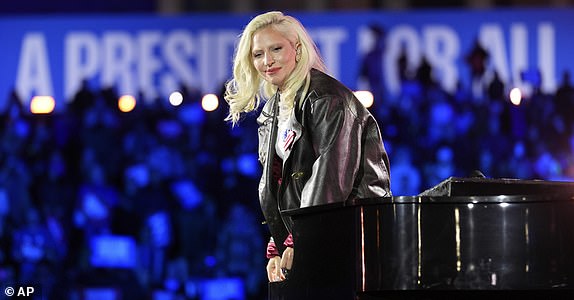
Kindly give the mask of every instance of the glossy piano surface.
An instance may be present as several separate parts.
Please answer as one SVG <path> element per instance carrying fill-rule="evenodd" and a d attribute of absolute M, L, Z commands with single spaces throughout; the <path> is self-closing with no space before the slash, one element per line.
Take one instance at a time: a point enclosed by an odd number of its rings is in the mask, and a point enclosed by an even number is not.
<path fill-rule="evenodd" d="M 404 299 L 406 295 L 418 299 L 443 299 L 446 293 L 465 293 L 476 296 L 491 293 L 514 295 L 535 292 L 556 297 L 574 291 L 574 199 L 568 191 L 560 190 L 547 194 L 541 193 L 529 195 L 443 196 L 408 196 L 358 200 L 352 203 L 343 203 L 285 211 L 285 215 L 293 219 L 295 226 L 293 230 L 295 248 L 294 265 L 287 281 L 270 285 L 270 299 Z"/>
<path fill-rule="evenodd" d="M 488 196 L 484 197 L 401 197 L 389 199 L 390 203 L 378 203 L 360 205 L 355 208 L 358 243 L 357 258 L 361 263 L 358 273 L 358 289 L 362 291 L 385 290 L 438 289 L 496 290 L 574 288 L 574 202 L 571 198 L 543 196 Z"/>

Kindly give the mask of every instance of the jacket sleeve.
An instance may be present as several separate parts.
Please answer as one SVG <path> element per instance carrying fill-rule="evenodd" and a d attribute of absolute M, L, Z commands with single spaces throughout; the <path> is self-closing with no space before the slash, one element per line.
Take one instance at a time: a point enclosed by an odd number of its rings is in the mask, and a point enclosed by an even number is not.
<path fill-rule="evenodd" d="M 273 238 L 271 237 L 267 244 L 266 255 L 267 258 L 270 259 L 276 256 L 280 256 L 279 250 L 278 250 Z M 289 234 L 283 243 L 284 246 L 293 248 L 294 246 L 292 235 L 293 234 Z"/>
<path fill-rule="evenodd" d="M 364 120 L 358 118 L 355 111 L 347 106 L 347 102 L 340 96 L 322 96 L 311 103 L 308 126 L 310 136 L 317 157 L 312 167 L 312 174 L 303 189 L 301 197 L 301 207 L 312 206 L 343 201 L 349 198 L 353 190 L 354 182 L 360 167 L 361 157 L 361 142 Z"/>

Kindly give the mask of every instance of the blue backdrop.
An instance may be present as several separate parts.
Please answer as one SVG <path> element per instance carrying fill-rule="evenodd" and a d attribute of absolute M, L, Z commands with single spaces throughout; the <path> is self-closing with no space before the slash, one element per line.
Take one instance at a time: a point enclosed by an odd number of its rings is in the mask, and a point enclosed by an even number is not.
<path fill-rule="evenodd" d="M 15 87 L 24 104 L 34 95 L 54 95 L 58 104 L 56 109 L 78 89 L 82 80 L 86 78 L 93 86 L 115 86 L 120 93 L 143 92 L 149 102 L 164 97 L 182 84 L 208 92 L 217 92 L 229 77 L 234 45 L 241 30 L 253 15 L 223 14 L 195 14 L 176 16 L 142 15 L 113 15 L 12 16 L 0 19 L 0 38 L 2 42 L 0 61 L 0 95 L 7 95 Z M 574 43 L 571 38 L 574 33 L 574 9 L 515 9 L 490 11 L 443 10 L 388 12 L 348 12 L 293 13 L 311 31 L 333 75 L 354 89 L 370 87 L 358 74 L 363 54 L 372 47 L 373 39 L 369 27 L 375 24 L 385 31 L 385 46 L 380 63 L 384 74 L 383 83 L 385 90 L 392 95 L 399 92 L 397 60 L 404 45 L 410 68 L 416 68 L 424 56 L 434 68 L 434 75 L 447 91 L 453 91 L 458 84 L 470 86 L 469 71 L 465 58 L 477 39 L 489 53 L 488 70 L 497 72 L 505 82 L 524 88 L 527 93 L 531 83 L 521 76 L 522 72 L 540 71 L 542 78 L 541 88 L 550 92 L 554 91 L 564 70 L 574 70 L 574 59 L 569 55 Z"/>

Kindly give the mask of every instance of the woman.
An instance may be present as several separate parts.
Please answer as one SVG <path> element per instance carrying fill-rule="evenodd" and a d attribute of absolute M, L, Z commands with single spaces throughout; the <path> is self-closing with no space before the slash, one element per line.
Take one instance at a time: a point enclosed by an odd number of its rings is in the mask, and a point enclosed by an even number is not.
<path fill-rule="evenodd" d="M 390 196 L 389 163 L 376 120 L 343 84 L 326 74 L 326 69 L 315 44 L 299 21 L 280 12 L 269 12 L 257 16 L 251 20 L 242 33 L 236 50 L 233 68 L 233 78 L 227 83 L 225 98 L 231 108 L 226 119 L 236 125 L 243 114 L 257 110 L 260 104 L 268 98 L 257 120 L 259 125 L 259 159 L 263 166 L 259 189 L 260 204 L 271 234 L 267 255 L 269 259 L 267 270 L 269 281 L 279 281 L 285 279 L 285 271 L 291 269 L 294 249 L 290 233 L 292 221 L 281 216 L 280 210 L 298 208 L 363 198 Z"/>

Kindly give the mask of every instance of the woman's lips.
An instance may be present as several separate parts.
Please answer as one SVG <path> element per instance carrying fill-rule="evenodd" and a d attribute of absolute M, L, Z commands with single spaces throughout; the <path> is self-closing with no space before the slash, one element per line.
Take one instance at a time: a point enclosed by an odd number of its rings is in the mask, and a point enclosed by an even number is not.
<path fill-rule="evenodd" d="M 269 75 L 272 75 L 278 72 L 281 69 L 278 67 L 274 67 L 276 68 L 271 68 L 266 70 L 265 73 Z"/>

